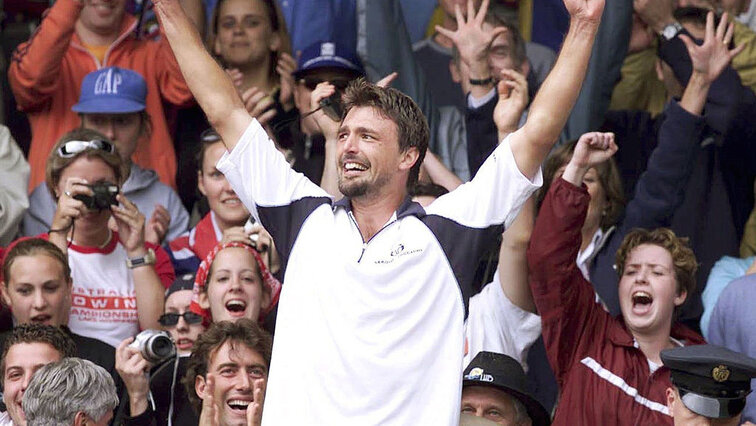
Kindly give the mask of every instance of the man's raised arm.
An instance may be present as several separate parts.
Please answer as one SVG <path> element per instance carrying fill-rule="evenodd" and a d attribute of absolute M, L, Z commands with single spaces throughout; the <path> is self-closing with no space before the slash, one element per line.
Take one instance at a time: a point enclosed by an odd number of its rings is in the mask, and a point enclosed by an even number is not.
<path fill-rule="evenodd" d="M 576 101 L 585 77 L 594 39 L 600 22 L 605 0 L 563 0 L 571 17 L 570 26 L 555 66 L 550 73 L 538 92 L 530 108 L 526 125 L 511 135 L 510 144 L 517 165 L 521 172 L 529 178 L 533 178 L 542 162 L 558 138 Z"/>
<path fill-rule="evenodd" d="M 252 119 L 245 108 L 231 80 L 205 49 L 199 34 L 181 6 L 180 0 L 153 0 L 165 36 L 169 43 L 190 90 L 206 115 L 210 123 L 220 135 L 228 150 L 232 150 L 248 126 Z"/>

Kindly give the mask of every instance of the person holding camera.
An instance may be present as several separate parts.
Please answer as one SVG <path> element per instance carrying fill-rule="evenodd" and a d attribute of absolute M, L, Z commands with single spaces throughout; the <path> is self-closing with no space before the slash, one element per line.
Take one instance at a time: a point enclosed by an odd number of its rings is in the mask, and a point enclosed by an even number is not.
<path fill-rule="evenodd" d="M 116 352 L 116 366 L 128 389 L 128 415 L 123 404 L 116 417 L 116 423 L 127 426 L 196 425 L 228 425 L 232 424 L 259 425 L 271 354 L 272 341 L 270 335 L 254 322 L 248 319 L 241 319 L 235 322 L 225 321 L 213 323 L 198 339 L 190 357 L 179 358 L 179 374 L 174 374 L 170 389 L 162 385 L 160 368 L 149 373 L 153 365 L 145 357 L 145 349 L 134 347 L 132 337 L 123 341 Z M 164 402 L 166 394 L 172 396 L 169 405 Z"/>
<path fill-rule="evenodd" d="M 184 388 L 180 383 L 187 370 L 187 362 L 196 341 L 205 330 L 202 316 L 190 311 L 194 276 L 189 273 L 177 278 L 166 292 L 165 303 L 165 313 L 158 319 L 164 331 L 146 330 L 134 338 L 125 339 L 119 346 L 115 358 L 117 370 L 126 387 L 126 394 L 121 396 L 121 402 L 115 417 L 116 424 L 140 420 L 131 418 L 131 414 L 146 411 L 148 402 L 156 414 L 157 425 L 170 424 L 184 425 L 197 424 L 198 419 L 189 404 Z"/>
<path fill-rule="evenodd" d="M 159 247 L 145 241 L 145 219 L 134 204 L 120 193 L 125 166 L 114 144 L 98 132 L 86 129 L 76 129 L 63 136 L 56 144 L 48 159 L 46 170 L 46 182 L 58 205 L 47 238 L 67 254 L 73 280 L 72 299 L 69 326 L 73 332 L 101 340 L 115 347 L 126 337 L 135 335 L 140 329 L 158 328 L 158 317 L 163 313 L 163 290 L 173 282 L 174 274 L 167 254 Z"/>
<path fill-rule="evenodd" d="M 145 239 L 154 244 L 175 239 L 189 228 L 189 216 L 175 191 L 159 180 L 157 173 L 153 170 L 141 167 L 131 160 L 137 153 L 139 144 L 150 137 L 152 130 L 152 119 L 147 110 L 148 85 L 142 75 L 130 69 L 115 67 L 107 67 L 89 73 L 83 79 L 78 103 L 72 106 L 72 110 L 78 114 L 81 121 L 80 127 L 99 131 L 115 144 L 125 166 L 121 192 L 128 197 L 148 219 L 145 228 Z M 26 236 L 37 235 L 49 229 L 56 209 L 56 199 L 51 196 L 47 185 L 44 181 L 32 191 L 29 200 L 29 208 L 24 217 L 22 233 Z"/>

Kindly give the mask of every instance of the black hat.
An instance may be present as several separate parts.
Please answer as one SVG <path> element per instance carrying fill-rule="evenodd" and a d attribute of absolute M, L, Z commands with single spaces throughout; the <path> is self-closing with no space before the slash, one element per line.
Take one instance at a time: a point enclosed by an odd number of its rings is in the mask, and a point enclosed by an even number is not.
<path fill-rule="evenodd" d="M 463 388 L 467 386 L 490 386 L 501 390 L 513 396 L 525 406 L 528 414 L 532 421 L 533 426 L 549 425 L 551 421 L 548 412 L 537 400 L 530 395 L 527 389 L 527 378 L 521 365 L 513 358 L 502 354 L 482 351 L 477 354 L 464 371 L 463 380 Z"/>
<path fill-rule="evenodd" d="M 171 285 L 166 291 L 165 296 L 166 299 L 172 294 L 178 291 L 185 290 L 193 290 L 194 284 L 194 280 L 195 276 L 191 273 L 177 275 L 174 281 Z"/>
<path fill-rule="evenodd" d="M 756 360 L 725 348 L 713 345 L 695 345 L 661 351 L 661 358 L 665 366 L 671 370 L 671 381 L 678 389 L 683 404 L 691 411 L 705 417 L 715 419 L 736 417 L 744 410 L 747 395 L 751 392 L 751 379 L 756 377 Z"/>

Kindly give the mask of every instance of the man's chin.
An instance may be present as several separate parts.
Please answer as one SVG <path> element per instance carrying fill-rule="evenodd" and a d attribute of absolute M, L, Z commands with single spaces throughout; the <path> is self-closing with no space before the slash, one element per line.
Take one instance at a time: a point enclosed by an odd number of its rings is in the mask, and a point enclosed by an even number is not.
<path fill-rule="evenodd" d="M 360 183 L 347 183 L 339 182 L 339 191 L 345 196 L 351 198 L 359 197 L 364 195 L 367 193 L 368 187 L 366 184 Z"/>

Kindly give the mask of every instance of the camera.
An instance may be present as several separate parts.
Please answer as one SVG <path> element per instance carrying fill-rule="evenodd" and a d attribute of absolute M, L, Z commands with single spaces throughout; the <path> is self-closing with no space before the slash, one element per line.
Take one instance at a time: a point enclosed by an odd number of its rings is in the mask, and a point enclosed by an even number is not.
<path fill-rule="evenodd" d="M 111 205 L 119 205 L 116 197 L 119 191 L 118 185 L 104 182 L 100 182 L 89 185 L 83 185 L 89 187 L 92 191 L 94 195 L 76 194 L 73 198 L 82 202 L 89 210 L 104 210 L 109 209 Z"/>
<path fill-rule="evenodd" d="M 175 356 L 176 352 L 176 348 L 174 343 L 170 336 L 167 332 L 153 329 L 147 329 L 136 335 L 133 342 L 129 346 L 140 351 L 143 358 L 151 363 L 155 364 Z"/>
<path fill-rule="evenodd" d="M 341 100 L 341 95 L 338 91 L 327 98 L 321 100 L 319 104 L 323 112 L 332 120 L 337 122 L 341 122 L 343 112 L 343 108 Z"/>

